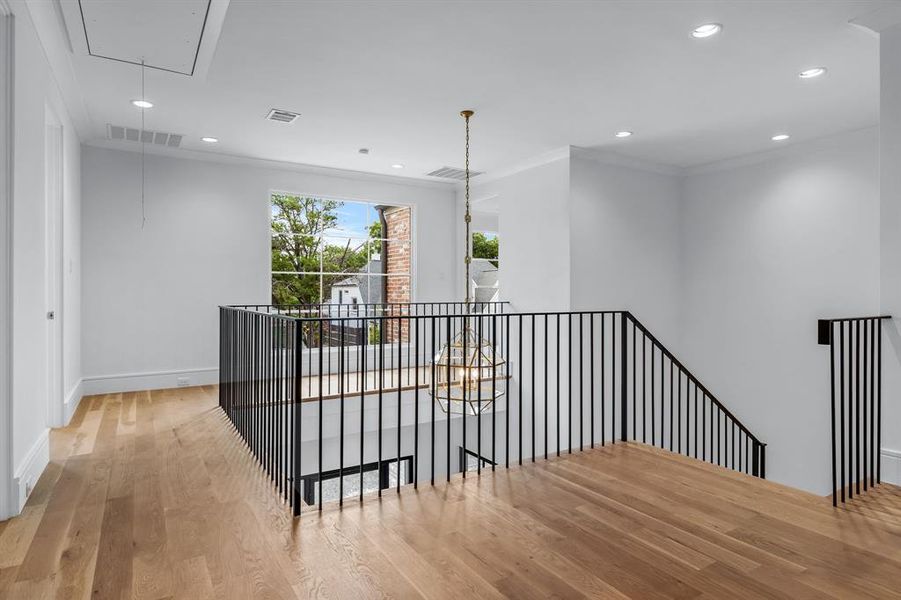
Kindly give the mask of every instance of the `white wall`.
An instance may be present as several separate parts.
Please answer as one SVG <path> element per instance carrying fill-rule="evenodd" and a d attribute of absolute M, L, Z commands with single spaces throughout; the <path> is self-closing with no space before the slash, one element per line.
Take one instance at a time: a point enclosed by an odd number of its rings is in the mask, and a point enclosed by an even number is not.
<path fill-rule="evenodd" d="M 891 314 L 894 318 L 885 328 L 883 367 L 884 448 L 887 454 L 883 460 L 883 477 L 888 481 L 901 485 L 901 402 L 898 397 L 901 390 L 901 334 L 898 327 L 901 322 L 901 167 L 901 75 L 901 24 L 880 33 L 881 92 L 880 139 L 881 231 L 881 302 L 883 314 Z"/>
<path fill-rule="evenodd" d="M 569 160 L 568 156 L 485 183 L 477 183 L 473 191 L 473 197 L 497 196 L 498 210 L 497 232 L 500 238 L 500 300 L 511 302 L 516 311 L 565 310 L 570 308 L 569 197 Z M 462 223 L 462 211 L 458 220 Z"/>
<path fill-rule="evenodd" d="M 877 132 L 871 128 L 765 154 L 754 164 L 720 165 L 722 170 L 685 177 L 682 208 L 682 339 L 677 352 L 731 411 L 768 445 L 768 478 L 822 494 L 831 492 L 829 417 L 828 348 L 816 345 L 817 318 L 875 314 L 879 309 L 879 196 L 877 162 Z"/>
<path fill-rule="evenodd" d="M 66 393 L 77 403 L 81 367 L 79 359 L 80 341 L 80 275 L 81 271 L 79 231 L 80 199 L 80 143 L 27 11 L 18 2 L 15 6 L 15 117 L 13 281 L 13 461 L 21 505 L 26 487 L 33 485 L 49 459 L 48 432 L 48 401 L 63 403 L 63 398 L 48 398 L 47 306 L 45 300 L 45 257 L 44 154 L 45 110 L 48 106 L 62 122 L 64 140 L 63 239 L 63 307 L 54 307 L 60 316 L 55 324 L 63 328 L 63 374 Z"/>
<path fill-rule="evenodd" d="M 590 310 L 629 310 L 665 344 L 675 343 L 679 333 L 680 274 L 679 209 L 681 179 L 675 175 L 602 162 L 577 153 L 571 161 L 571 189 L 570 206 L 571 300 L 573 309 Z"/>
<path fill-rule="evenodd" d="M 85 388 L 89 392 L 154 387 L 175 387 L 178 377 L 188 377 L 191 385 L 215 380 L 218 361 L 218 308 L 219 304 L 270 303 L 269 191 L 275 190 L 414 206 L 414 301 L 437 301 L 453 297 L 456 256 L 447 250 L 454 247 L 454 228 L 447 226 L 455 216 L 454 188 L 399 179 L 318 169 L 281 168 L 273 163 L 239 161 L 232 164 L 148 154 L 146 158 L 145 227 L 141 226 L 140 153 L 85 146 L 83 153 L 83 246 L 84 264 L 83 311 Z"/>

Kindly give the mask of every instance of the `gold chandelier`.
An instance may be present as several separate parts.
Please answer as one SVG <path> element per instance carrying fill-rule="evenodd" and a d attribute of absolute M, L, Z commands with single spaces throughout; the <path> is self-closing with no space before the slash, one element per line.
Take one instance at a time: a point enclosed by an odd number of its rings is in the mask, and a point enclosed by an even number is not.
<path fill-rule="evenodd" d="M 445 413 L 479 415 L 505 394 L 506 378 L 504 372 L 505 360 L 499 356 L 493 344 L 476 334 L 471 322 L 483 319 L 478 315 L 469 316 L 472 311 L 470 271 L 470 226 L 471 222 L 470 199 L 470 174 L 469 159 L 470 119 L 475 113 L 471 110 L 465 110 L 460 113 L 465 120 L 466 141 L 465 154 L 465 294 L 466 310 L 462 329 L 453 339 L 449 345 L 445 345 L 432 361 L 432 367 L 435 371 L 430 393 Z M 449 319 L 447 325 L 452 326 Z"/>

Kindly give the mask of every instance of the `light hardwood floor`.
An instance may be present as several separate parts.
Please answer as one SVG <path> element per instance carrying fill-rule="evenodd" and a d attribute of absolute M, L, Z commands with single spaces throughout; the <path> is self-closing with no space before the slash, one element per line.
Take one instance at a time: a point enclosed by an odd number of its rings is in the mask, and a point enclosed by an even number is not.
<path fill-rule="evenodd" d="M 0 598 L 56 598 L 435 598 L 901 598 L 901 491 L 888 485 L 842 509 L 833 509 L 827 500 L 642 446 L 626 443 L 436 486 L 404 491 L 293 520 L 217 408 L 215 387 L 120 394 L 85 398 L 70 427 L 52 432 L 53 459 L 20 517 L 0 524 Z"/>

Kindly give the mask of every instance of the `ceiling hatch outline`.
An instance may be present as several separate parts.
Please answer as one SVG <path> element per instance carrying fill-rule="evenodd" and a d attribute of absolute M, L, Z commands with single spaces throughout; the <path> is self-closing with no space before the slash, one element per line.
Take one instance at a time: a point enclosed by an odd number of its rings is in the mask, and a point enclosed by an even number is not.
<path fill-rule="evenodd" d="M 143 66 L 146 68 L 177 74 L 189 76 L 193 76 L 197 67 L 198 58 L 200 54 L 209 17 L 212 0 L 207 0 L 203 20 L 201 25 L 200 34 L 198 37 L 190 72 L 181 71 L 164 67 L 153 65 L 146 62 Z M 90 38 L 88 32 L 82 5 L 82 0 L 78 0 L 78 7 L 88 55 L 94 57 L 137 66 L 142 66 L 141 62 L 94 53 L 91 47 Z"/>

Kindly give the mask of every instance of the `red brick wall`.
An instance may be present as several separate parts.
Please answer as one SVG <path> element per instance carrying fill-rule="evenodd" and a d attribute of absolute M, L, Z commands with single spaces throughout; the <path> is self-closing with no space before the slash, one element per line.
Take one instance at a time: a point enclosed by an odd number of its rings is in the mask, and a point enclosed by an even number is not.
<path fill-rule="evenodd" d="M 385 236 L 388 240 L 386 254 L 383 258 L 387 277 L 387 296 L 385 301 L 390 304 L 403 304 L 411 302 L 411 281 L 410 277 L 412 261 L 412 251 L 410 242 L 412 235 L 411 208 L 386 208 L 384 214 L 387 230 Z M 405 320 L 400 322 L 400 330 L 398 334 L 398 321 L 390 321 L 386 337 L 390 341 L 407 341 L 409 333 L 409 322 Z M 406 314 L 398 312 L 395 307 L 395 314 Z M 404 240 L 403 244 L 395 240 Z"/>

